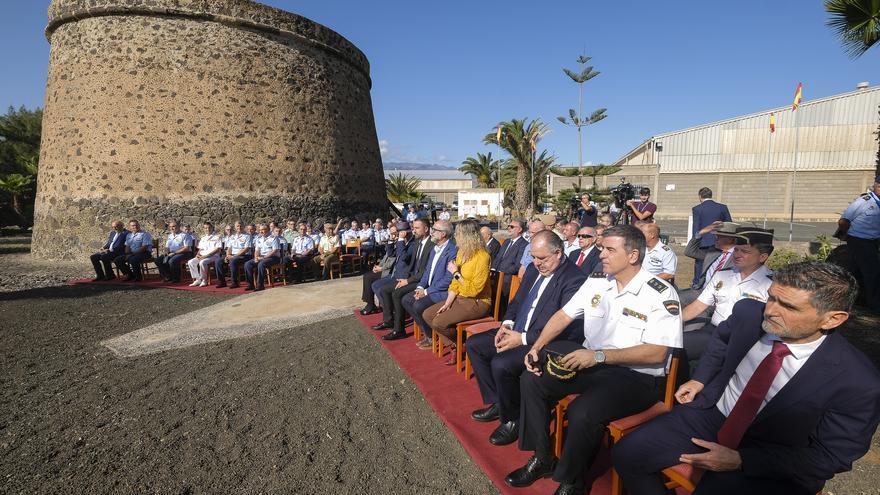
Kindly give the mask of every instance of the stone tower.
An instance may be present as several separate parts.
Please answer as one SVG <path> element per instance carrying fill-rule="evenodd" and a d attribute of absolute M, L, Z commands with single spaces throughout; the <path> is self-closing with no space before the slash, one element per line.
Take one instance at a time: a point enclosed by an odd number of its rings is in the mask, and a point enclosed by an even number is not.
<path fill-rule="evenodd" d="M 369 65 L 363 53 L 337 33 L 300 16 L 245 0 L 52 0 L 46 32 L 51 48 L 45 103 L 32 251 L 35 256 L 50 259 L 81 257 L 103 244 L 110 220 L 136 218 L 155 236 L 162 233 L 169 217 L 195 224 L 208 219 L 219 225 L 239 218 L 249 221 L 289 218 L 336 220 L 336 216 L 373 216 L 386 212 L 384 180 L 371 103 Z"/>

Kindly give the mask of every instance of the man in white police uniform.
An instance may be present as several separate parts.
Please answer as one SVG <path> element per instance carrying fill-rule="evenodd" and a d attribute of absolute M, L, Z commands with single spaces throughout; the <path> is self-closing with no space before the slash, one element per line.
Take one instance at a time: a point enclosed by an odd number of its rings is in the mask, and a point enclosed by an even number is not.
<path fill-rule="evenodd" d="M 642 266 L 645 270 L 661 279 L 671 282 L 675 276 L 677 268 L 677 257 L 670 247 L 664 244 L 660 239 L 660 230 L 658 224 L 653 223 L 640 223 L 638 227 L 646 237 L 646 252 Z"/>
<path fill-rule="evenodd" d="M 746 298 L 766 303 L 769 288 L 772 283 L 772 271 L 764 265 L 773 250 L 773 230 L 754 227 L 739 227 L 736 231 L 739 244 L 735 246 L 733 254 L 733 266 L 714 273 L 696 300 L 685 307 L 681 314 L 685 323 L 697 320 L 699 315 L 708 309 L 714 307 L 710 322 L 704 325 L 685 325 L 684 346 L 687 360 L 695 360 L 700 358 L 717 326 L 729 317 L 736 302 Z"/>
<path fill-rule="evenodd" d="M 189 285 L 192 287 L 198 286 L 205 287 L 208 283 L 208 267 L 216 263 L 220 256 L 222 245 L 222 239 L 214 230 L 212 222 L 204 222 L 203 227 L 204 235 L 198 240 L 198 254 L 187 262 L 193 282 Z"/>
<path fill-rule="evenodd" d="M 834 236 L 846 241 L 848 252 L 848 268 L 858 281 L 866 305 L 875 311 L 880 311 L 880 257 L 877 252 L 880 247 L 880 176 L 877 176 L 870 192 L 865 193 L 848 206 L 838 221 L 838 229 Z"/>
<path fill-rule="evenodd" d="M 594 273 L 564 307 L 551 317 L 526 357 L 527 372 L 521 378 L 520 449 L 535 452 L 524 466 L 510 473 L 505 480 L 508 485 L 517 487 L 528 486 L 538 479 L 551 475 L 560 485 L 556 494 L 582 494 L 584 490 L 583 473 L 592 463 L 601 445 L 606 426 L 610 421 L 640 412 L 652 406 L 658 399 L 658 384 L 665 381 L 666 366 L 671 349 L 682 346 L 682 329 L 679 301 L 676 292 L 670 285 L 641 268 L 645 247 L 645 237 L 636 227 L 625 225 L 606 229 L 603 234 L 602 272 Z M 581 394 L 568 407 L 568 426 L 561 459 L 555 459 L 548 429 L 551 411 L 555 403 L 570 394 Z M 582 345 L 568 341 L 554 341 L 555 337 L 574 320 L 584 318 L 584 340 Z"/>
<path fill-rule="evenodd" d="M 193 256 L 192 247 L 193 239 L 191 234 L 181 231 L 176 220 L 171 220 L 168 225 L 169 229 L 168 238 L 166 244 L 166 254 L 157 258 L 155 264 L 159 272 L 166 282 L 180 282 L 181 261 L 187 260 Z"/>

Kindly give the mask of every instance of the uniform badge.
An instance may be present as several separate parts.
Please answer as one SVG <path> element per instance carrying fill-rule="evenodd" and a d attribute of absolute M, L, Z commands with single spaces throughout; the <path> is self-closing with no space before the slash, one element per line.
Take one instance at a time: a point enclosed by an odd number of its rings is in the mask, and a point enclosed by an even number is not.
<path fill-rule="evenodd" d="M 680 315 L 680 305 L 679 301 L 672 300 L 668 300 L 663 302 L 663 304 L 668 313 L 672 315 Z"/>
<path fill-rule="evenodd" d="M 590 277 L 588 278 L 606 278 L 605 274 L 603 272 L 599 271 L 595 272 L 594 272 L 588 276 Z"/>
<path fill-rule="evenodd" d="M 762 302 L 766 302 L 764 300 L 757 295 L 749 293 L 747 293 L 743 295 L 746 298 L 751 299 Z"/>
<path fill-rule="evenodd" d="M 639 319 L 642 321 L 647 322 L 647 316 L 643 314 L 628 308 L 623 308 L 622 314 L 626 316 L 631 316 Z"/>
<path fill-rule="evenodd" d="M 723 283 L 722 281 L 718 281 L 715 286 L 715 290 L 717 291 L 721 289 L 723 287 Z"/>
<path fill-rule="evenodd" d="M 667 288 L 667 286 L 657 278 L 653 278 L 647 282 L 648 286 L 660 293 L 664 292 Z"/>
<path fill-rule="evenodd" d="M 598 305 L 601 299 L 601 295 L 600 294 L 596 294 L 592 297 L 591 302 L 592 309 L 598 307 Z"/>

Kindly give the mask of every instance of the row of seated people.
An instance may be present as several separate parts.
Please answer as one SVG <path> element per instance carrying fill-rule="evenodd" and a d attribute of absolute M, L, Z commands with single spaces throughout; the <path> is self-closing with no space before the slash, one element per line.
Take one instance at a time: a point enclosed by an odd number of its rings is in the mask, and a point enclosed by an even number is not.
<path fill-rule="evenodd" d="M 697 493 L 815 493 L 836 473 L 851 469 L 851 463 L 866 453 L 880 418 L 880 374 L 870 361 L 836 332 L 849 318 L 857 287 L 850 273 L 832 264 L 811 262 L 789 265 L 770 279 L 763 265 L 772 250 L 772 231 L 728 224 L 714 224 L 719 252 L 731 242 L 730 259 L 706 263 L 708 279 L 701 291 L 684 309 L 675 286 L 648 270 L 654 264 L 645 260 L 657 231 L 644 225 L 603 228 L 599 237 L 576 237 L 583 249 L 567 253 L 563 238 L 531 221 L 528 239 L 523 235 L 524 222 L 516 220 L 507 225 L 510 236 L 491 259 L 487 238 L 478 245 L 476 223 L 461 222 L 455 231 L 442 221 L 429 230 L 426 222 L 418 221 L 400 226 L 394 261 L 364 275 L 365 314 L 377 311 L 376 294 L 385 319 L 374 330 L 390 329 L 384 340 L 406 338 L 403 328 L 407 312 L 421 328 L 452 344 L 451 334 L 457 323 L 489 314 L 489 273 L 516 274 L 526 248 L 532 259 L 522 273 L 521 283 L 496 328 L 470 337 L 465 344 L 485 406 L 472 412 L 473 420 L 499 423 L 488 439 L 493 446 L 519 442 L 519 449 L 534 453 L 525 464 L 505 477 L 509 485 L 523 488 L 548 475 L 560 484 L 555 494 L 588 493 L 585 475 L 597 456 L 609 423 L 649 410 L 658 402 L 658 389 L 668 385 L 668 367 L 688 340 L 682 324 L 714 307 L 704 352 L 694 373 L 674 394 L 678 404 L 621 439 L 612 450 L 613 464 L 630 494 L 667 494 L 662 471 L 689 464 Z M 568 402 L 564 441 L 557 456 L 550 428 L 552 411 L 559 401 Z M 581 268 L 594 248 L 600 261 L 591 274 Z M 430 343 L 424 338 L 415 345 L 429 349 Z"/>
<path fill-rule="evenodd" d="M 211 222 L 205 222 L 202 235 L 197 241 L 188 226 L 179 227 L 178 221 L 170 220 L 164 255 L 153 257 L 152 250 L 154 243 L 151 235 L 140 228 L 139 222 L 133 219 L 129 223 L 130 230 L 126 230 L 121 221 L 114 221 L 106 242 L 91 258 L 96 275 L 95 281 L 114 279 L 111 263 L 115 263 L 128 282 L 143 280 L 142 265 L 152 259 L 161 275 L 167 282 L 180 282 L 182 263 L 186 263 L 193 281 L 192 286 L 207 286 L 209 267 L 214 266 L 218 280 L 218 287 L 226 287 L 225 276 L 228 268 L 232 288 L 239 287 L 238 272 L 241 265 L 250 290 L 260 290 L 264 287 L 265 268 L 284 262 L 286 277 L 302 281 L 306 272 L 313 272 L 316 278 L 328 279 L 331 263 L 338 258 L 347 240 L 357 240 L 363 254 L 370 255 L 376 246 L 387 243 L 391 232 L 381 228 L 383 222 L 378 219 L 369 229 L 358 229 L 355 221 L 349 229 L 324 223 L 324 235 L 313 233 L 310 224 L 302 222 L 297 226 L 288 220 L 288 229 L 283 231 L 276 223 L 244 225 L 241 221 L 225 227 L 223 235 L 216 233 Z"/>

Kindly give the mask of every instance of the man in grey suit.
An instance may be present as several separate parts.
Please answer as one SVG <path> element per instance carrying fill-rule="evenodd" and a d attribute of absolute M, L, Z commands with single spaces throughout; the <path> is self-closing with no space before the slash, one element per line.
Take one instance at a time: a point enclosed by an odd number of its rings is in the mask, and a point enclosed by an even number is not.
<path fill-rule="evenodd" d="M 739 224 L 728 222 L 716 221 L 700 230 L 688 243 L 685 249 L 685 255 L 701 262 L 703 267 L 696 281 L 690 289 L 678 290 L 682 308 L 693 302 L 702 290 L 706 282 L 716 271 L 730 267 L 733 263 L 732 256 L 737 237 L 736 230 Z M 702 236 L 710 233 L 714 234 L 715 238 L 714 245 L 708 249 L 701 249 L 701 240 Z"/>

